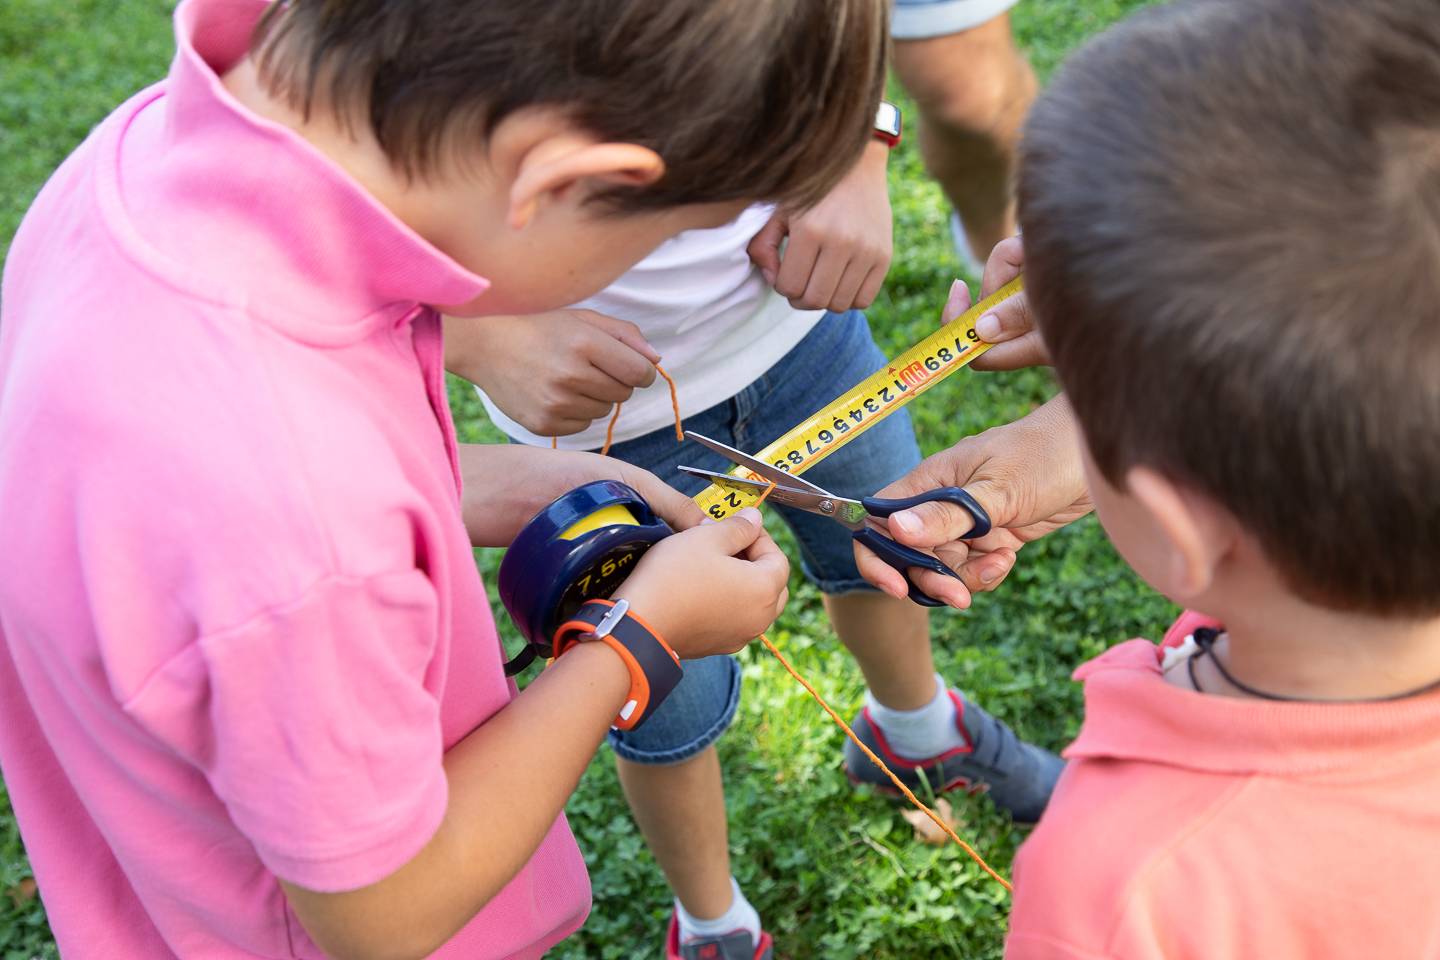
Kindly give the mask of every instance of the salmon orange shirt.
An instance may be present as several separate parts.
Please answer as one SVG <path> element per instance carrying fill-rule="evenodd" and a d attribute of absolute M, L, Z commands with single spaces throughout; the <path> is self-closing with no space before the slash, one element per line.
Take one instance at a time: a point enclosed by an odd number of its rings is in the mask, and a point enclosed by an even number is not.
<path fill-rule="evenodd" d="M 1276 702 L 1205 695 L 1167 685 L 1160 672 L 1162 645 L 1133 639 L 1079 668 L 1075 677 L 1085 682 L 1086 716 L 1050 805 L 1016 859 L 1013 915 L 1005 956 L 1011 960 L 1168 960 L 1360 958 L 1416 960 L 1440 957 L 1440 692 L 1389 703 L 1324 704 Z M 1181 640 L 1206 620 L 1187 614 L 1171 629 L 1166 644 Z"/>

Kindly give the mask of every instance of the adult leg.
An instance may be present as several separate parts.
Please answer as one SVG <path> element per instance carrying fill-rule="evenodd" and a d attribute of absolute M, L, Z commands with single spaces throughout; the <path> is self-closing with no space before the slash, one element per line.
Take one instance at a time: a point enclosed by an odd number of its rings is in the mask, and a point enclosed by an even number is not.
<path fill-rule="evenodd" d="M 972 253 L 982 264 L 995 244 L 1014 233 L 1016 226 L 1011 177 L 1022 124 L 1038 88 L 1034 72 L 1014 42 L 1008 12 L 960 32 L 905 38 L 897 28 L 894 59 L 896 75 L 915 101 L 919 114 L 919 142 L 925 165 L 947 195 L 963 223 Z M 908 5 L 897 6 L 897 27 Z"/>

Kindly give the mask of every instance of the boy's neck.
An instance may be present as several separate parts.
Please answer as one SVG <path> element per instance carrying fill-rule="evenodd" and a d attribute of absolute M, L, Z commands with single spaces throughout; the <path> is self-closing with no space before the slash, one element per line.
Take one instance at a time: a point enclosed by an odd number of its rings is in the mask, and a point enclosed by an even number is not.
<path fill-rule="evenodd" d="M 356 124 L 352 130 L 324 110 L 316 109 L 308 119 L 283 100 L 272 95 L 262 82 L 254 60 L 247 55 L 226 71 L 221 78 L 222 85 L 246 110 L 266 120 L 289 128 L 342 169 L 377 201 L 408 226 L 427 239 L 434 233 L 420 198 L 426 194 L 424 188 L 405 184 L 364 124 Z"/>
<path fill-rule="evenodd" d="M 1254 689 L 1280 696 L 1311 701 L 1377 700 L 1416 690 L 1440 680 L 1440 619 L 1398 619 L 1335 611 L 1310 604 L 1281 589 L 1248 590 L 1247 602 L 1224 610 L 1225 635 L 1216 643 L 1212 655 L 1195 661 L 1195 677 L 1204 693 L 1241 697 L 1250 696 L 1227 681 L 1213 663 L 1216 658 L 1236 680 Z M 1189 687 L 1186 671 L 1170 671 L 1171 681 Z"/>

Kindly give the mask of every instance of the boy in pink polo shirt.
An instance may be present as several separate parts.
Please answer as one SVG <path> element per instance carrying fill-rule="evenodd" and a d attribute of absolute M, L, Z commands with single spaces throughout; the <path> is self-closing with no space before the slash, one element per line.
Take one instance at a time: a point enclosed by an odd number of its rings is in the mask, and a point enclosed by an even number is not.
<path fill-rule="evenodd" d="M 1161 645 L 1135 639 L 1077 670 L 1086 687 L 1086 720 L 1046 813 L 1017 858 L 1009 958 L 1433 958 L 1440 954 L 1440 53 L 1440 17 L 1432 0 L 1190 0 L 1142 14 L 1076 54 L 1035 108 L 1025 134 L 1019 197 L 1030 302 L 1083 434 L 1083 466 L 1102 522 L 1119 550 L 1147 581 L 1190 609 Z"/>
<path fill-rule="evenodd" d="M 56 172 L 26 217 L 5 266 L 0 349 L 0 762 L 61 950 L 68 956 L 533 958 L 578 927 L 590 903 L 583 863 L 560 811 L 628 694 L 633 676 L 610 642 L 577 644 L 520 695 L 501 673 L 502 653 L 470 549 L 507 543 L 533 511 L 577 484 L 609 476 L 634 484 L 682 532 L 656 546 L 616 594 L 631 604 L 630 629 L 661 635 L 685 658 L 733 651 L 770 623 L 784 601 L 787 564 L 752 516 L 704 526 L 694 505 L 644 472 L 589 454 L 457 445 L 446 404 L 438 307 L 455 316 L 543 312 L 595 293 L 671 234 L 721 224 L 757 199 L 803 203 L 824 193 L 861 153 L 881 90 L 886 11 L 882 0 L 774 0 L 767 16 L 738 0 L 622 0 L 599 7 L 556 0 L 445 2 L 185 0 L 176 11 L 178 52 L 168 79 L 121 105 Z M 791 109 L 754 109 L 776 90 L 825 90 Z M 723 595 L 690 587 L 724 581 Z"/>

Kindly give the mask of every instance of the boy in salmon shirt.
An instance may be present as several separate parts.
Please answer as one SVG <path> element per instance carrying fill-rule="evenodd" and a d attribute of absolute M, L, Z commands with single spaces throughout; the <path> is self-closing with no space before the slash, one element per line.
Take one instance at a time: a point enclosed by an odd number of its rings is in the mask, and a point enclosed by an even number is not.
<path fill-rule="evenodd" d="M 1190 0 L 1138 16 L 1074 56 L 1036 106 L 1025 132 L 1019 195 L 1030 303 L 1083 435 L 1082 461 L 1101 521 L 1120 552 L 1147 581 L 1189 609 L 1160 645 L 1135 639 L 1082 666 L 1087 717 L 1044 818 L 1018 856 L 1008 958 L 1434 958 L 1440 941 L 1440 377 L 1440 17 L 1432 0 Z"/>
<path fill-rule="evenodd" d="M 725 222 L 754 200 L 803 203 L 824 193 L 860 155 L 880 93 L 886 10 L 881 0 L 800 0 L 755 17 L 750 4 L 709 0 L 627 0 L 598 7 L 559 0 L 425 3 L 187 0 L 176 11 L 178 52 L 168 79 L 119 107 L 53 176 L 26 217 L 5 266 L 0 366 L 0 761 L 60 948 L 69 956 L 534 958 L 579 926 L 590 903 L 583 864 L 560 810 L 636 682 L 615 636 L 661 638 L 686 659 L 733 651 L 770 623 L 784 601 L 787 564 L 752 515 L 705 526 L 691 503 L 644 472 L 594 455 L 456 444 L 445 398 L 439 316 L 543 312 L 598 291 L 670 234 Z M 629 481 L 682 532 L 657 546 L 615 595 L 631 607 L 605 642 L 577 643 L 519 696 L 508 682 L 471 546 L 506 544 L 531 513 L 570 488 L 601 477 Z M 751 110 L 773 89 L 826 90 L 789 110 Z M 685 588 L 696 580 L 727 582 L 724 601 Z"/>

